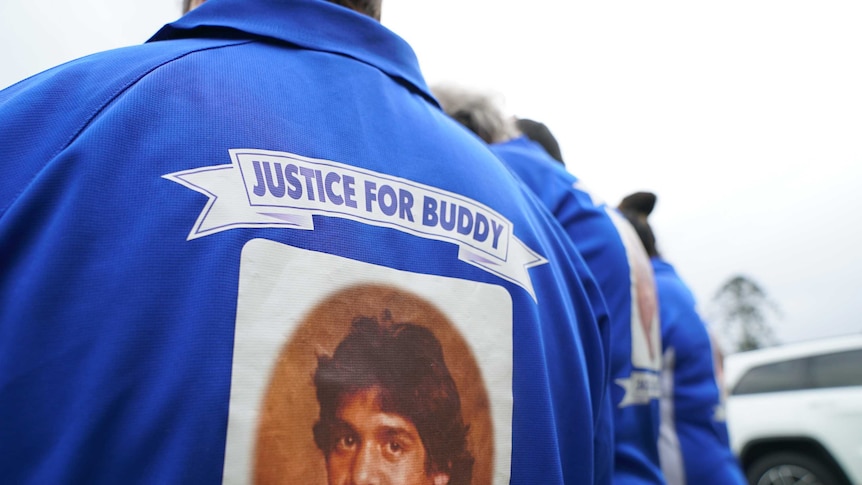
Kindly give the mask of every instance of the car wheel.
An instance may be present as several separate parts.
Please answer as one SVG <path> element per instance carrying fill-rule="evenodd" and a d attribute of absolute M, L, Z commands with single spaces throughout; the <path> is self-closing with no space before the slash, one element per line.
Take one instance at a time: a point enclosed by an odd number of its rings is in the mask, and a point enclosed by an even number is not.
<path fill-rule="evenodd" d="M 791 452 L 781 452 L 766 455 L 756 461 L 747 469 L 747 477 L 750 485 L 836 485 L 845 483 L 837 478 L 835 472 L 818 460 L 802 454 Z"/>

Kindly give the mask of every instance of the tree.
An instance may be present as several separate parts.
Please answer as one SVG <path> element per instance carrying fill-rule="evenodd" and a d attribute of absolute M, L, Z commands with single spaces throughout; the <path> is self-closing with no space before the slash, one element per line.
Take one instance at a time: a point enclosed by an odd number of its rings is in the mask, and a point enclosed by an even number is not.
<path fill-rule="evenodd" d="M 722 285 L 713 298 L 713 302 L 717 309 L 718 319 L 725 333 L 736 347 L 736 351 L 744 351 L 757 349 L 777 343 L 767 317 L 767 310 L 771 311 L 775 316 L 781 316 L 777 305 L 770 299 L 764 289 L 753 280 L 743 275 L 735 275 L 729 279 Z"/>

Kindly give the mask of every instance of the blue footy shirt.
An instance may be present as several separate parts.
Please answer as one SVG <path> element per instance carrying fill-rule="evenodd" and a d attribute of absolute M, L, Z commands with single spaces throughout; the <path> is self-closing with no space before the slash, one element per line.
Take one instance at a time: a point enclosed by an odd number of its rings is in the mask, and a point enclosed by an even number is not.
<path fill-rule="evenodd" d="M 606 322 L 591 309 L 594 280 L 554 219 L 484 146 L 446 116 L 429 93 L 410 46 L 379 23 L 345 8 L 318 0 L 209 0 L 141 45 L 92 55 L 43 72 L 0 92 L 0 432 L 0 476 L 4 483 L 172 483 L 320 483 L 353 477 L 412 472 L 450 483 L 593 484 L 597 460 L 594 434 L 608 377 L 600 332 Z M 336 351 L 372 322 L 381 327 L 345 360 Z M 380 467 L 360 469 L 358 453 L 377 453 Z M 417 337 L 428 343 L 421 348 L 376 343 Z M 326 367 L 360 377 L 322 380 Z M 415 465 L 427 455 L 434 468 Z M 374 357 L 387 364 L 372 373 Z M 322 389 L 341 385 L 336 395 Z"/>
<path fill-rule="evenodd" d="M 663 484 L 657 447 L 659 420 L 659 398 L 660 338 L 654 281 L 648 258 L 633 228 L 615 210 L 596 200 L 564 166 L 550 157 L 540 145 L 525 137 L 520 137 L 504 143 L 495 144 L 490 147 L 524 182 L 554 214 L 583 257 L 598 283 L 610 316 L 610 337 L 607 341 L 610 360 L 613 439 L 613 484 Z"/>
<path fill-rule="evenodd" d="M 661 320 L 664 366 L 662 374 L 662 415 L 660 449 L 662 466 L 669 484 L 677 485 L 692 484 L 741 485 L 747 483 L 730 448 L 722 402 L 714 368 L 712 345 L 708 331 L 696 310 L 696 302 L 691 292 L 670 264 L 659 258 L 652 258 L 657 285 Z"/>

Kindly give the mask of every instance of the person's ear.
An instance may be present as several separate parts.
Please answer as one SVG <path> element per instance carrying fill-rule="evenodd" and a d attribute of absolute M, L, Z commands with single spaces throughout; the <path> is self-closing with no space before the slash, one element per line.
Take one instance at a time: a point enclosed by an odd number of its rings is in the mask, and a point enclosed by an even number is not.
<path fill-rule="evenodd" d="M 432 474 L 432 480 L 434 485 L 448 485 L 450 478 L 449 474 L 440 472 L 436 472 Z"/>

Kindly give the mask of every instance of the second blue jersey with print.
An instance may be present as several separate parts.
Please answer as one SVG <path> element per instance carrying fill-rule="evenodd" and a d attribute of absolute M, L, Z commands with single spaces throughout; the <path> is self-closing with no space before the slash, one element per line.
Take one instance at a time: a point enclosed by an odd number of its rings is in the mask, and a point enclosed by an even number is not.
<path fill-rule="evenodd" d="M 540 145 L 525 137 L 520 137 L 508 142 L 491 145 L 492 149 L 541 200 L 552 212 L 580 252 L 599 285 L 612 322 L 606 344 L 609 348 L 611 383 L 609 392 L 613 432 L 613 484 L 664 484 L 660 468 L 657 447 L 659 419 L 658 384 L 661 345 L 654 282 L 648 258 L 633 228 L 616 211 L 597 199 L 562 165 L 546 154 Z"/>

